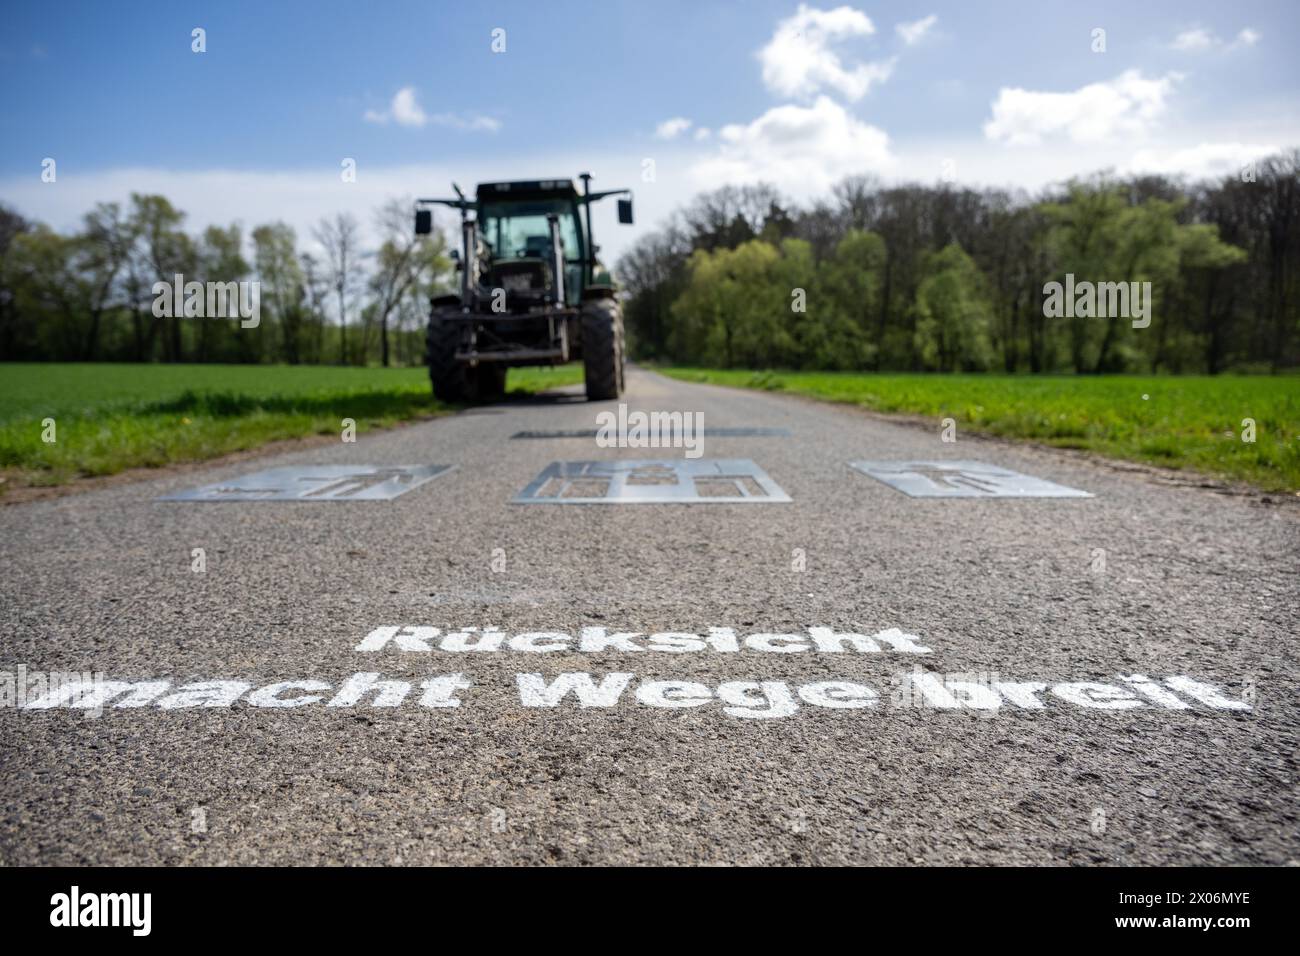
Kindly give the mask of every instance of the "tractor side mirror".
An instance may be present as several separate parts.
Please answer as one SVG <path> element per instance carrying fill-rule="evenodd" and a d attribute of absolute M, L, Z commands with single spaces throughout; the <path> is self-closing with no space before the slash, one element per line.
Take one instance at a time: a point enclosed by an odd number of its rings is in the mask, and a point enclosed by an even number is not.
<path fill-rule="evenodd" d="M 633 207 L 631 199 L 618 199 L 618 219 L 621 224 L 633 224 Z"/>
<path fill-rule="evenodd" d="M 432 233 L 432 210 L 420 209 L 416 211 L 415 220 L 415 235 L 427 235 Z"/>

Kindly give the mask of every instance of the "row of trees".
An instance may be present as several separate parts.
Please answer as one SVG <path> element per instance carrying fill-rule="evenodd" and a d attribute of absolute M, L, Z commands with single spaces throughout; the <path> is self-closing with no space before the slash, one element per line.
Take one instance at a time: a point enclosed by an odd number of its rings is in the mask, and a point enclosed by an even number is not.
<path fill-rule="evenodd" d="M 422 359 L 422 333 L 429 295 L 448 281 L 450 267 L 441 235 L 413 236 L 410 200 L 393 199 L 375 212 L 377 247 L 363 249 L 360 223 L 348 213 L 321 220 L 313 232 L 314 250 L 301 250 L 294 229 L 281 221 L 257 226 L 246 236 L 240 224 L 210 226 L 195 236 L 184 229 L 185 215 L 163 196 L 132 194 L 129 204 L 102 203 L 86 214 L 79 231 L 66 236 L 0 205 L 0 360 L 341 363 L 417 364 Z M 154 283 L 172 283 L 178 273 L 189 283 L 260 281 L 260 325 L 255 329 L 241 328 L 239 317 L 207 317 L 161 314 L 155 308 Z"/>
<path fill-rule="evenodd" d="M 797 210 L 769 186 L 728 187 L 699 197 L 658 231 L 644 237 L 622 258 L 618 272 L 628 292 L 627 323 L 634 353 L 645 358 L 712 366 L 890 370 L 985 370 L 1059 372 L 1276 370 L 1300 365 L 1300 151 L 1261 161 L 1248 175 L 1192 184 L 1158 175 L 1119 179 L 1103 175 L 1055 188 L 1040 196 L 942 186 L 885 186 L 866 176 L 846 179 L 812 207 Z M 1049 316 L 1043 287 L 1071 273 L 1076 282 L 1151 282 L 1151 326 L 1135 330 L 1129 320 Z"/>
<path fill-rule="evenodd" d="M 1192 184 L 1157 176 L 1076 181 L 1038 196 L 944 186 L 884 185 L 869 177 L 846 178 L 826 198 L 801 210 L 767 186 L 728 187 L 702 196 L 635 244 L 619 263 L 632 353 L 642 358 L 728 367 L 1043 372 L 1279 370 L 1300 363 L 1300 151 L 1259 162 L 1252 175 Z M 0 205 L 0 359 L 412 364 L 420 361 L 428 297 L 453 281 L 443 236 L 413 236 L 409 201 L 393 200 L 376 211 L 377 245 L 363 250 L 359 223 L 344 213 L 320 221 L 307 251 L 284 222 L 256 226 L 247 237 L 239 224 L 188 233 L 183 213 L 162 196 L 135 194 L 128 204 L 102 203 L 89 212 L 75 234 L 60 234 Z M 261 282 L 261 327 L 242 330 L 238 319 L 155 315 L 153 286 L 178 274 L 193 282 Z M 1048 314 L 1043 287 L 1070 274 L 1079 283 L 1150 282 L 1151 326 L 1135 330 L 1129 321 Z"/>

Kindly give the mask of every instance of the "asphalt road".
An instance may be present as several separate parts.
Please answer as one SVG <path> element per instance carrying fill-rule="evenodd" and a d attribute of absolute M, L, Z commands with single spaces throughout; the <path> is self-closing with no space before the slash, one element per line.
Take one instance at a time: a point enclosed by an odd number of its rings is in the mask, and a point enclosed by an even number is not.
<path fill-rule="evenodd" d="M 786 428 L 790 436 L 705 438 L 705 458 L 753 458 L 793 500 L 766 504 L 518 505 L 509 501 L 552 460 L 681 457 L 682 451 L 600 448 L 591 438 L 510 439 L 519 430 L 594 429 L 596 412 L 616 407 L 559 396 L 480 409 L 335 445 L 0 509 L 0 672 L 101 672 L 111 680 L 186 682 L 320 681 L 279 694 L 304 706 L 157 707 L 0 708 L 0 860 L 6 864 L 463 863 L 1295 864 L 1300 858 L 1297 775 L 1300 507 L 1177 485 L 1076 456 L 966 437 L 946 445 L 939 432 L 788 397 L 684 384 L 633 371 L 627 401 L 632 408 L 702 412 L 706 428 Z M 354 649 L 380 626 L 543 632 L 666 632 L 806 635 L 811 626 L 870 635 L 896 627 L 932 653 L 642 651 L 464 652 Z M 388 502 L 158 502 L 159 496 L 273 466 L 303 464 L 453 464 L 457 469 Z M 1215 709 L 1181 693 L 1178 708 L 1100 694 L 1077 704 L 1044 689 L 1037 707 L 1004 702 L 995 709 L 910 706 L 900 690 L 917 667 L 941 680 L 1120 683 L 1118 675 L 1191 676 L 1250 709 Z M 851 459 L 979 459 L 1094 493 L 1093 499 L 913 499 L 847 467 Z M 525 706 L 517 675 L 635 674 L 614 706 Z M 347 678 L 362 671 L 418 686 L 399 706 L 324 706 Z M 829 680 L 866 685 L 880 696 L 857 707 L 814 706 L 798 689 Z M 419 682 L 457 672 L 471 682 L 454 708 L 421 706 Z M 709 689 L 676 688 L 700 706 L 660 707 L 633 695 L 651 680 L 688 680 Z M 755 719 L 790 698 L 796 712 Z M 206 571 L 193 571 L 193 548 L 205 549 Z M 651 684 L 647 700 L 672 696 Z"/>

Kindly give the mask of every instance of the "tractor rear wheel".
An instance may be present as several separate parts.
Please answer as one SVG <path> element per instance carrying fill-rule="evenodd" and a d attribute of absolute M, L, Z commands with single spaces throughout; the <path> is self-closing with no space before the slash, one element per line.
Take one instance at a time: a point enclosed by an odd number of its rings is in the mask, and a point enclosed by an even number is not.
<path fill-rule="evenodd" d="M 614 298 L 602 298 L 583 302 L 581 337 L 587 400 L 608 400 L 618 398 L 624 391 L 625 354 L 623 321 L 620 304 Z"/>

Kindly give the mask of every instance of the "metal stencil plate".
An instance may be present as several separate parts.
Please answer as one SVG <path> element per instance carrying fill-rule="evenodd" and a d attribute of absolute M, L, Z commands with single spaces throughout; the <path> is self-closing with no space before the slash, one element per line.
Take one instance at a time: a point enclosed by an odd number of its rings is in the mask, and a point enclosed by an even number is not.
<path fill-rule="evenodd" d="M 850 461 L 853 468 L 912 497 L 1012 497 L 1016 498 L 1035 497 L 1092 498 L 1092 494 L 982 462 L 946 460 L 942 461 Z"/>
<path fill-rule="evenodd" d="M 752 427 L 706 427 L 701 430 L 702 437 L 791 437 L 790 429 L 782 428 Z M 511 439 L 546 439 L 579 438 L 595 439 L 600 433 L 598 429 L 574 429 L 570 430 L 552 430 L 548 431 L 530 430 L 521 431 L 511 435 Z"/>
<path fill-rule="evenodd" d="M 514 499 L 514 503 L 583 504 L 680 503 L 754 503 L 789 502 L 791 498 L 760 468 L 749 459 L 685 459 L 681 460 L 619 460 L 552 462 Z"/>
<path fill-rule="evenodd" d="M 450 465 L 403 465 L 393 466 L 344 465 L 274 467 L 225 482 L 207 485 L 165 496 L 157 500 L 188 501 L 347 501 L 392 499 L 451 470 Z"/>

